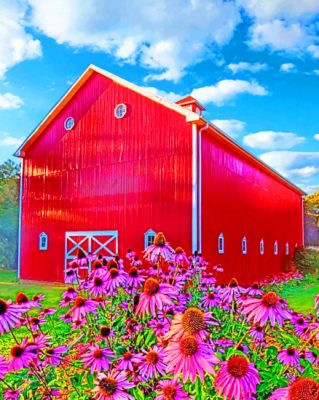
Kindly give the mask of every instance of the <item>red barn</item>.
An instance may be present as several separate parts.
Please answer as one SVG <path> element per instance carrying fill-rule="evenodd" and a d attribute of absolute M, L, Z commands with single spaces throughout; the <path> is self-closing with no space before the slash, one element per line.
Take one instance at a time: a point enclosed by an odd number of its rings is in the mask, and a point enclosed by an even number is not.
<path fill-rule="evenodd" d="M 285 270 L 296 245 L 303 245 L 303 218 L 302 191 L 241 147 L 218 128 L 201 116 L 203 106 L 190 96 L 175 104 L 99 68 L 90 66 L 15 153 L 22 159 L 22 174 L 20 195 L 19 274 L 22 279 L 63 282 L 65 264 L 81 248 L 86 252 L 124 255 L 129 247 L 141 252 L 152 240 L 155 232 L 163 231 L 172 246 L 180 245 L 189 253 L 198 250 L 213 264 L 220 263 L 225 267 L 225 279 L 235 276 L 245 282 Z"/>

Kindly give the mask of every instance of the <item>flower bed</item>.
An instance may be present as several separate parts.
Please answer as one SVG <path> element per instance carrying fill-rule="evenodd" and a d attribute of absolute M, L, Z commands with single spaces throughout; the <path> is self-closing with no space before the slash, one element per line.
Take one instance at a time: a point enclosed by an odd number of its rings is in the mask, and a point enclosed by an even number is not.
<path fill-rule="evenodd" d="M 239 400 L 262 399 L 319 400 L 319 323 L 316 311 L 319 306 L 318 296 L 313 311 L 307 317 L 288 309 L 287 302 L 270 289 L 265 291 L 257 283 L 248 288 L 242 288 L 234 278 L 227 286 L 216 285 L 216 276 L 223 273 L 220 265 L 209 269 L 200 255 L 187 258 L 181 247 L 173 250 L 166 241 L 164 235 L 158 234 L 153 244 L 145 252 L 146 261 L 141 261 L 132 250 L 127 253 L 125 262 L 118 257 L 110 260 L 81 254 L 72 262 L 65 276 L 69 286 L 61 296 L 60 309 L 42 308 L 43 296 L 38 295 L 30 299 L 23 293 L 18 293 L 14 303 L 0 299 L 0 339 L 11 337 L 11 344 L 0 358 L 0 396 L 5 399 L 82 399 L 115 400 L 138 399 L 175 400 L 192 399 L 232 399 Z M 293 278 L 303 278 L 297 274 L 290 274 L 267 279 L 267 285 Z M 81 279 L 83 271 L 90 262 L 93 266 L 86 279 Z"/>

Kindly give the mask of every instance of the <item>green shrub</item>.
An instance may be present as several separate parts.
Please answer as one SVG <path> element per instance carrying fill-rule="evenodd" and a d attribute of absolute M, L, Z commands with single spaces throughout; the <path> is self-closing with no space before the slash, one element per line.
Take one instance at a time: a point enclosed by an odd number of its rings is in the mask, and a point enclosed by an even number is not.
<path fill-rule="evenodd" d="M 303 274 L 309 274 L 307 273 L 318 275 L 319 277 L 319 249 L 312 247 L 303 247 L 301 248 L 297 248 L 295 251 L 294 262 L 298 270 Z"/>

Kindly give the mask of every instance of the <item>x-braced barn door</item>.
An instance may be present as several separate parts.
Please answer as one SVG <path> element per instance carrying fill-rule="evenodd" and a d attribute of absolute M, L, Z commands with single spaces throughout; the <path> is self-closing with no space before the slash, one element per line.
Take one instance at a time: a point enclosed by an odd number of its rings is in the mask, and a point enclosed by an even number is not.
<path fill-rule="evenodd" d="M 80 231 L 76 232 L 66 232 L 65 241 L 65 270 L 69 262 L 77 256 L 78 250 L 82 250 L 85 255 L 92 254 L 101 254 L 108 258 L 114 257 L 118 252 L 118 231 Z M 88 267 L 90 271 L 91 266 L 91 262 L 90 261 Z"/>

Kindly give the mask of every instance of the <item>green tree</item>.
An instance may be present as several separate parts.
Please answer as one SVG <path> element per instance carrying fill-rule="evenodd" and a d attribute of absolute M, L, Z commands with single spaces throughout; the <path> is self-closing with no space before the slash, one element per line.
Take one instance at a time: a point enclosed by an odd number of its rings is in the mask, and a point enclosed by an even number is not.
<path fill-rule="evenodd" d="M 18 233 L 18 199 L 19 177 L 20 166 L 9 160 L 0 165 L 0 267 L 5 268 L 16 268 Z"/>

